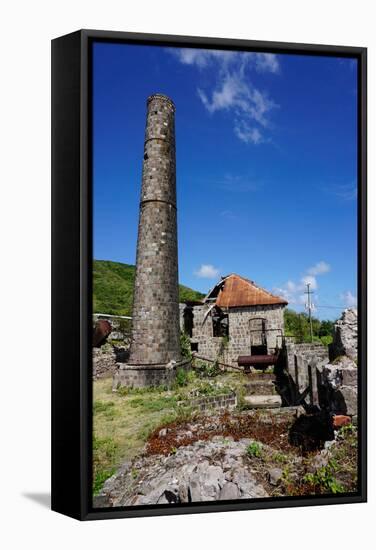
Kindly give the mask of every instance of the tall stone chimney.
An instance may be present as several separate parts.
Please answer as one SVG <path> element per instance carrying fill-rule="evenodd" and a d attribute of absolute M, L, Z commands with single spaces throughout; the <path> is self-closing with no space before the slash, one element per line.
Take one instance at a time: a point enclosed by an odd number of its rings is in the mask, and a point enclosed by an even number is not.
<path fill-rule="evenodd" d="M 181 363 L 179 313 L 176 186 L 175 141 L 174 116 L 175 107 L 171 99 L 164 95 L 154 94 L 148 98 L 139 222 L 133 308 L 132 335 L 129 362 L 120 366 L 113 384 L 139 386 L 158 385 L 170 381 L 177 367 Z"/>

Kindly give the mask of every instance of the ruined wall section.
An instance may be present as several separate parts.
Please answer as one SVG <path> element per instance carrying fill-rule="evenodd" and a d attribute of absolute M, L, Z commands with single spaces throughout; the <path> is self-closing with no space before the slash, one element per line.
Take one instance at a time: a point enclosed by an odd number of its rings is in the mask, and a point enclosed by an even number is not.
<path fill-rule="evenodd" d="M 217 337 L 213 337 L 213 328 L 212 319 L 210 313 L 207 316 L 204 323 L 204 318 L 208 311 L 210 306 L 207 304 L 193 307 L 193 327 L 191 343 L 198 345 L 198 355 L 214 360 L 219 359 L 225 363 L 237 365 L 237 360 L 239 355 L 249 355 L 251 352 L 251 343 L 250 320 L 259 317 L 265 317 L 267 328 L 279 329 L 275 331 L 267 333 L 268 352 L 272 354 L 277 344 L 281 347 L 281 338 L 277 338 L 277 334 L 280 334 L 280 328 L 284 333 L 284 325 L 283 306 L 277 305 L 229 308 L 228 312 L 229 316 L 229 338 Z M 183 323 L 182 318 L 184 309 L 180 307 L 181 325 L 183 328 Z"/>
<path fill-rule="evenodd" d="M 255 339 L 257 334 L 250 332 L 250 321 L 257 318 L 261 317 L 266 319 L 266 333 L 268 353 L 272 353 L 277 346 L 281 347 L 282 342 L 280 337 L 276 336 L 281 334 L 280 329 L 284 334 L 284 323 L 283 306 L 279 305 L 265 305 L 263 306 L 255 306 L 248 308 L 243 307 L 233 308 L 229 309 L 229 334 L 230 338 L 229 345 L 229 350 L 232 360 L 236 360 L 239 355 L 249 355 L 251 352 L 251 333 Z"/>
<path fill-rule="evenodd" d="M 304 402 L 310 405 L 319 405 L 319 387 L 321 383 L 321 374 L 324 366 L 328 363 L 329 359 L 328 347 L 317 343 L 306 343 L 298 344 L 290 343 L 286 345 L 287 363 L 287 370 L 290 380 L 290 398 L 294 404 L 299 404 L 304 395 Z"/>

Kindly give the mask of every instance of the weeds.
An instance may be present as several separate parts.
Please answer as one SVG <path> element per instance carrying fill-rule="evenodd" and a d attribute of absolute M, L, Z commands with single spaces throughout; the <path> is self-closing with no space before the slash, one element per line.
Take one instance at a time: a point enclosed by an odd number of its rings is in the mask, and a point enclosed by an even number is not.
<path fill-rule="evenodd" d="M 331 459 L 326 466 L 323 466 L 314 473 L 309 473 L 304 476 L 303 481 L 310 485 L 314 488 L 315 492 L 323 493 L 329 492 L 334 494 L 344 492 L 344 488 L 336 479 L 334 474 L 339 470 L 339 466 L 337 462 L 333 459 Z"/>
<path fill-rule="evenodd" d="M 117 445 L 112 438 L 99 438 L 94 435 L 93 440 L 93 491 L 95 495 L 100 491 L 106 479 L 112 476 L 115 471 L 113 464 L 117 450 Z"/>
<path fill-rule="evenodd" d="M 256 442 L 252 442 L 247 448 L 246 451 L 248 455 L 248 456 L 257 458 L 261 457 L 261 453 L 262 449 L 261 444 L 255 441 Z"/>
<path fill-rule="evenodd" d="M 283 464 L 289 461 L 289 457 L 284 454 L 280 452 L 275 452 L 277 453 L 274 453 L 272 458 L 276 463 Z"/>
<path fill-rule="evenodd" d="M 188 383 L 188 374 L 186 370 L 182 368 L 178 368 L 176 373 L 176 377 L 175 381 L 177 386 L 179 387 L 186 386 Z"/>
<path fill-rule="evenodd" d="M 117 394 L 120 396 L 125 396 L 140 395 L 154 393 L 159 393 L 170 390 L 167 385 L 154 386 L 139 388 L 133 388 L 119 385 L 117 388 Z"/>
<path fill-rule="evenodd" d="M 188 335 L 184 332 L 180 332 L 180 345 L 182 357 L 189 359 L 191 359 L 192 358 L 191 345 L 190 339 Z"/>
<path fill-rule="evenodd" d="M 216 361 L 212 364 L 204 363 L 206 362 L 199 361 L 196 365 L 196 370 L 195 368 L 197 375 L 201 378 L 213 378 L 217 376 L 222 373 L 222 372 L 219 366 L 218 361 Z"/>
<path fill-rule="evenodd" d="M 111 401 L 102 401 L 96 400 L 98 401 L 94 401 L 93 410 L 94 414 L 101 413 L 105 413 L 113 410 L 115 403 Z"/>
<path fill-rule="evenodd" d="M 93 483 L 93 494 L 96 495 L 100 492 L 106 480 L 114 474 L 116 470 L 115 468 L 112 468 L 108 470 L 103 470 L 95 473 Z"/>

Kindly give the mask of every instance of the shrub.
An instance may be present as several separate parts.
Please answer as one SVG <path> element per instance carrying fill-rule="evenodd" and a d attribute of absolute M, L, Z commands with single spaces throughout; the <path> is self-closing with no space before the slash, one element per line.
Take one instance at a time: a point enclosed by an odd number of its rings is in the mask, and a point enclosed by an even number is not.
<path fill-rule="evenodd" d="M 332 459 L 328 463 L 327 465 L 320 468 L 314 473 L 309 473 L 304 476 L 303 481 L 312 485 L 321 492 L 339 493 L 344 491 L 343 486 L 335 480 L 334 474 L 338 471 L 339 467 L 336 461 Z"/>
<path fill-rule="evenodd" d="M 221 373 L 219 366 L 217 361 L 212 364 L 201 362 L 197 365 L 196 370 L 197 374 L 202 378 L 207 378 L 205 377 L 211 378 L 216 376 Z"/>
<path fill-rule="evenodd" d="M 176 374 L 176 378 L 175 380 L 178 387 L 186 386 L 188 382 L 188 374 L 186 370 L 182 368 L 178 368 Z"/>
<path fill-rule="evenodd" d="M 248 455 L 248 456 L 253 457 L 259 458 L 261 455 L 261 450 L 262 448 L 260 443 L 256 442 L 252 442 L 247 448 L 246 451 Z"/>
<path fill-rule="evenodd" d="M 189 336 L 184 332 L 180 332 L 180 341 L 181 353 L 184 358 L 190 359 L 192 358 L 191 345 Z"/>

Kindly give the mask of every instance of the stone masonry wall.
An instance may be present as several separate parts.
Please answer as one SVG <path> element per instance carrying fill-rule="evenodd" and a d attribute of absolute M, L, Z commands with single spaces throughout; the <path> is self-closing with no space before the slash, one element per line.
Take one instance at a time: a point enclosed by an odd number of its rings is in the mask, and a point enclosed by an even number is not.
<path fill-rule="evenodd" d="M 305 392 L 308 391 L 304 400 L 307 404 L 314 405 L 319 405 L 319 399 L 318 388 L 320 381 L 322 368 L 329 361 L 328 347 L 317 343 L 310 343 L 296 344 L 290 343 L 286 345 L 287 361 L 287 369 L 291 383 L 291 398 L 295 403 L 299 402 Z"/>
<path fill-rule="evenodd" d="M 256 317 L 262 317 L 266 318 L 267 329 L 281 329 L 284 333 L 284 326 L 283 307 L 277 305 L 231 308 L 229 310 L 229 338 L 227 343 L 222 337 L 214 337 L 211 316 L 209 312 L 204 322 L 205 315 L 208 311 L 209 305 L 206 304 L 201 306 L 195 306 L 193 309 L 193 328 L 191 342 L 198 344 L 198 355 L 214 360 L 219 356 L 222 361 L 229 364 L 237 365 L 237 359 L 239 355 L 249 355 L 251 352 L 251 345 L 250 320 Z M 281 339 L 276 337 L 279 331 L 267 332 L 267 338 L 268 352 L 272 352 L 275 348 L 277 344 L 281 346 Z M 181 307 L 181 316 L 183 310 Z"/>
<path fill-rule="evenodd" d="M 181 359 L 179 325 L 177 233 L 176 186 L 174 116 L 175 108 L 171 100 L 164 95 L 156 94 L 148 98 L 147 120 L 146 125 L 138 238 L 134 295 L 132 337 L 129 363 L 135 365 L 143 365 L 166 364 L 172 360 L 177 361 Z"/>
<path fill-rule="evenodd" d="M 231 362 L 236 362 L 238 355 L 249 355 L 251 352 L 251 333 L 255 339 L 256 334 L 250 332 L 250 321 L 255 318 L 262 317 L 266 319 L 266 333 L 268 353 L 272 353 L 277 345 L 281 346 L 282 340 L 276 336 L 281 334 L 280 329 L 284 334 L 284 325 L 283 306 L 279 305 L 267 305 L 265 306 L 256 306 L 248 308 L 231 308 L 229 311 L 229 338 L 228 354 Z"/>
<path fill-rule="evenodd" d="M 178 369 L 183 369 L 187 371 L 191 369 L 191 360 L 183 360 L 178 363 L 172 361 L 168 364 L 152 365 L 130 365 L 126 363 L 118 363 L 113 378 L 112 390 L 116 392 L 119 386 L 125 386 L 133 388 L 154 387 L 165 386 L 169 387 L 174 383 Z"/>
<path fill-rule="evenodd" d="M 203 411 L 218 410 L 227 409 L 231 410 L 236 408 L 237 404 L 237 397 L 235 393 L 230 394 L 226 394 L 213 396 L 207 396 L 195 398 L 191 399 L 189 404 L 191 408 Z"/>
<path fill-rule="evenodd" d="M 330 346 L 330 357 L 331 361 L 341 356 L 346 356 L 351 358 L 352 360 L 357 361 L 358 357 L 358 314 L 356 308 L 345 309 L 340 318 L 335 322 L 333 334 L 333 342 Z"/>

